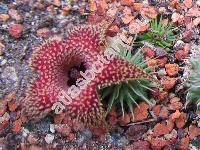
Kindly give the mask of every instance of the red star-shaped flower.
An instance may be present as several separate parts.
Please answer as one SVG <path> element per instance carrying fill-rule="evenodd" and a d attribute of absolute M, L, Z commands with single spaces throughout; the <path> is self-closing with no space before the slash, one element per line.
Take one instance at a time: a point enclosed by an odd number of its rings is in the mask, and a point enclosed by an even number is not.
<path fill-rule="evenodd" d="M 103 86 L 107 86 L 112 84 L 116 84 L 122 81 L 131 80 L 141 78 L 147 78 L 152 80 L 152 77 L 147 75 L 141 70 L 135 66 L 121 59 L 108 54 L 103 44 L 104 40 L 105 26 L 100 24 L 92 26 L 88 25 L 76 27 L 69 32 L 67 39 L 63 40 L 55 38 L 42 45 L 34 51 L 30 61 L 31 66 L 38 74 L 38 78 L 34 79 L 32 83 L 28 87 L 26 96 L 22 101 L 22 113 L 31 120 L 36 121 L 42 118 L 50 111 L 54 103 L 60 102 L 65 106 L 66 110 L 70 115 L 75 116 L 87 122 L 92 123 L 92 122 L 100 119 L 102 110 L 97 89 Z M 68 84 L 68 82 L 71 78 L 70 72 L 73 76 L 72 68 L 76 68 L 82 65 L 84 69 L 75 69 L 75 72 L 80 71 L 80 74 L 75 73 L 76 84 L 77 86 Z M 91 68 L 94 72 L 96 67 L 96 73 L 91 74 Z M 73 98 L 69 99 L 66 95 L 67 94 Z M 72 87 L 76 90 L 73 94 Z M 86 80 L 83 78 L 92 77 Z"/>

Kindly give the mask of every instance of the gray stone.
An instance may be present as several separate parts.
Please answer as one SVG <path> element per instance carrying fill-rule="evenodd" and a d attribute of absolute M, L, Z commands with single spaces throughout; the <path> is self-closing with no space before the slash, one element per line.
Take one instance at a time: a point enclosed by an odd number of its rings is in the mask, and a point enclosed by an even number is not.
<path fill-rule="evenodd" d="M 92 132 L 88 129 L 86 129 L 82 131 L 82 135 L 89 139 L 92 137 Z"/>
<path fill-rule="evenodd" d="M 2 74 L 2 78 L 6 79 L 7 80 L 11 80 L 16 82 L 17 80 L 18 82 L 18 77 L 14 67 L 11 67 L 9 66 L 5 68 Z"/>
<path fill-rule="evenodd" d="M 0 13 L 2 13 L 6 14 L 8 10 L 8 9 L 7 5 L 0 3 Z"/>
<path fill-rule="evenodd" d="M 125 147 L 129 142 L 129 140 L 123 136 L 124 137 L 121 137 L 119 141 L 118 140 L 117 145 L 121 147 Z"/>
<path fill-rule="evenodd" d="M 160 47 L 156 47 L 155 50 L 157 58 L 158 57 L 162 57 L 166 55 L 167 55 L 167 54 L 166 50 Z"/>
<path fill-rule="evenodd" d="M 172 47 L 176 48 L 184 45 L 184 42 L 181 40 L 177 40 L 179 41 L 176 41 L 175 45 Z"/>
<path fill-rule="evenodd" d="M 7 60 L 2 58 L 2 60 L 0 56 L 0 58 L 0 66 L 4 66 L 7 62 Z"/>
<path fill-rule="evenodd" d="M 88 129 L 84 129 L 81 133 L 79 137 L 77 139 L 77 144 L 79 145 L 83 145 L 85 141 L 86 141 L 92 138 L 92 132 Z"/>
<path fill-rule="evenodd" d="M 55 125 L 54 124 L 50 124 L 50 131 L 53 133 L 55 133 Z"/>
<path fill-rule="evenodd" d="M 159 76 L 163 76 L 167 74 L 164 68 L 161 69 L 157 71 L 159 72 L 157 72 Z"/>

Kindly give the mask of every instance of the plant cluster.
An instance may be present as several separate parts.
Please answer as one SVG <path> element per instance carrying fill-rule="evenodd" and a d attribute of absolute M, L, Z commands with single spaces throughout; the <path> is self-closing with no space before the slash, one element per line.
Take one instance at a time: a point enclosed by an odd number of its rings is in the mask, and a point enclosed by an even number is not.
<path fill-rule="evenodd" d="M 129 109 L 133 114 L 132 106 L 133 108 L 133 104 L 137 105 L 139 104 L 137 104 L 139 100 L 144 100 L 149 104 L 151 104 L 151 102 L 148 98 L 148 90 L 153 90 L 151 89 L 152 85 L 151 82 L 145 79 L 138 80 L 137 78 L 137 80 L 127 81 L 108 87 L 106 87 L 100 90 L 102 100 L 106 98 L 108 98 L 107 114 L 111 109 L 114 104 L 120 104 L 121 109 L 123 116 L 126 107 L 124 106 L 127 104 Z M 150 22 L 150 28 L 147 32 L 139 34 L 134 42 L 133 47 L 139 45 L 139 46 L 144 44 L 144 42 L 148 42 L 154 46 L 158 46 L 166 49 L 171 47 L 172 43 L 175 39 L 176 35 L 174 34 L 174 30 L 175 28 L 171 25 L 173 24 L 165 23 L 161 16 L 159 16 L 151 21 Z M 147 73 L 151 71 L 152 67 L 147 67 L 147 65 L 145 61 L 144 60 L 142 52 L 140 50 L 136 53 L 133 56 L 132 51 L 122 46 L 124 45 L 119 42 L 120 41 L 115 42 L 115 44 L 119 50 L 119 51 L 118 55 L 125 60 L 135 65 L 136 65 Z"/>
<path fill-rule="evenodd" d="M 188 92 L 186 98 L 187 101 L 186 104 L 191 103 L 196 103 L 197 105 L 197 107 L 200 103 L 200 58 L 196 58 L 194 59 L 190 59 L 191 68 L 189 78 L 188 76 L 189 87 Z"/>
<path fill-rule="evenodd" d="M 148 90 L 152 90 L 153 85 L 151 83 L 148 79 L 142 78 L 144 79 L 138 79 L 126 81 L 107 87 L 105 87 L 100 90 L 101 100 L 108 99 L 107 113 L 106 114 L 110 111 L 114 104 L 115 105 L 120 105 L 122 114 L 124 116 L 126 106 L 128 106 L 128 107 L 132 114 L 133 116 L 133 105 L 138 105 L 138 101 L 143 100 L 147 102 L 148 104 L 152 104 L 152 102 L 148 97 Z M 119 45 L 119 41 L 117 45 L 119 51 L 117 52 L 118 56 L 132 64 L 136 65 L 140 68 L 146 73 L 148 73 L 155 67 L 147 67 L 147 65 L 145 61 L 142 53 L 140 49 L 133 55 L 130 49 L 128 49 L 120 44 Z"/>
<path fill-rule="evenodd" d="M 136 38 L 136 43 L 139 42 L 137 43 L 149 42 L 155 46 L 158 46 L 164 48 L 170 48 L 172 46 L 172 42 L 175 40 L 176 36 L 174 33 L 174 29 L 175 29 L 172 24 L 168 23 L 169 22 L 164 23 L 164 19 L 163 21 L 162 16 L 159 16 L 151 21 L 150 22 L 150 27 L 149 31 L 146 32 L 138 35 L 137 40 Z"/>

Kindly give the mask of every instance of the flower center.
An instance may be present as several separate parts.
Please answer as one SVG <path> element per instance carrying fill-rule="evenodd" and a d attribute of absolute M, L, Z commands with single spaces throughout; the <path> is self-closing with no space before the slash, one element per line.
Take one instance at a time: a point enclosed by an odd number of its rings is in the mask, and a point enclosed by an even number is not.
<path fill-rule="evenodd" d="M 68 86 L 76 85 L 77 78 L 78 79 L 82 77 L 80 73 L 80 71 L 85 72 L 86 70 L 86 63 L 83 62 L 79 65 L 77 65 L 70 68 L 68 72 L 68 76 L 69 80 L 67 82 Z"/>

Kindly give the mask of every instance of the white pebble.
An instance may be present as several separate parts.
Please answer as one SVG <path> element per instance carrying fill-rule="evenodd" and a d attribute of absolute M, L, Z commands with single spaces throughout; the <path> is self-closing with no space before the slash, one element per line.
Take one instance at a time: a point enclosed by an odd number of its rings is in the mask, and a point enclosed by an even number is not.
<path fill-rule="evenodd" d="M 48 134 L 45 136 L 45 140 L 48 144 L 52 143 L 52 142 L 54 139 L 54 135 Z"/>
<path fill-rule="evenodd" d="M 200 0 L 197 0 L 196 4 L 199 6 L 200 6 Z"/>
<path fill-rule="evenodd" d="M 55 133 L 55 125 L 54 124 L 50 124 L 50 131 L 53 133 Z"/>
<path fill-rule="evenodd" d="M 22 129 L 22 133 L 23 137 L 27 137 L 30 132 L 29 131 L 29 130 L 23 127 Z"/>

